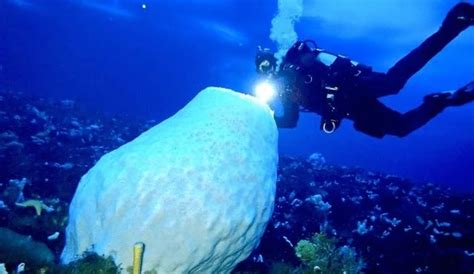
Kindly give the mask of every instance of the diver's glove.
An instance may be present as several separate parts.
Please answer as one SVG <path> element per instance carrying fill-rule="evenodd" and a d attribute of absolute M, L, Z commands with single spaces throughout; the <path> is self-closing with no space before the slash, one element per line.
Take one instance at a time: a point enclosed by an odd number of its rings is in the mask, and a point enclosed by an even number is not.
<path fill-rule="evenodd" d="M 448 13 L 443 22 L 442 28 L 446 28 L 459 30 L 461 31 L 465 29 L 470 26 L 474 25 L 474 5 L 466 2 L 460 2 L 453 7 Z"/>
<path fill-rule="evenodd" d="M 460 106 L 470 102 L 474 101 L 474 80 L 466 85 L 452 93 L 451 92 L 437 93 L 431 94 L 424 97 L 424 102 L 427 103 L 433 104 L 440 107 L 440 108 L 444 108 L 450 106 Z"/>

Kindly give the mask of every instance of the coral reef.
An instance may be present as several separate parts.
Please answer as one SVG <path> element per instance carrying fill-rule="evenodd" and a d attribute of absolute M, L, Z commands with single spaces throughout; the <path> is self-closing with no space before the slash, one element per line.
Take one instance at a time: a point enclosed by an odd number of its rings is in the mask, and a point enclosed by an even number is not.
<path fill-rule="evenodd" d="M 235 269 L 234 273 L 295 273 L 302 263 L 293 249 L 301 239 L 311 239 L 315 232 L 324 233 L 329 238 L 338 238 L 338 246 L 352 246 L 365 261 L 364 273 L 471 273 L 474 268 L 474 221 L 474 197 L 472 193 L 455 193 L 447 188 L 428 183 L 415 183 L 396 176 L 372 172 L 359 168 L 340 167 L 330 164 L 318 153 L 308 159 L 280 156 L 274 214 L 257 249 Z M 72 101 L 58 102 L 32 98 L 16 93 L 1 93 L 0 108 L 0 197 L 0 221 L 3 227 L 21 234 L 30 236 L 33 241 L 45 243 L 57 259 L 64 245 L 64 233 L 69 203 L 81 177 L 104 154 L 133 139 L 156 122 L 135 120 L 125 117 L 113 117 L 84 110 Z M 45 204 L 54 208 L 54 212 L 43 212 L 40 217 L 30 208 L 22 208 L 15 205 L 29 199 L 42 200 Z M 6 266 L 10 271 L 23 261 L 16 259 Z M 60 232 L 56 240 L 47 238 L 56 232 Z M 25 261 L 27 268 L 35 266 Z"/>
<path fill-rule="evenodd" d="M 111 257 L 106 257 L 100 256 L 95 253 L 85 252 L 80 259 L 73 262 L 65 266 L 57 267 L 53 267 L 49 270 L 53 273 L 64 274 L 80 274 L 89 273 L 112 274 L 116 274 L 121 273 L 120 268 L 116 265 Z"/>
<path fill-rule="evenodd" d="M 296 256 L 300 259 L 303 264 L 301 271 L 305 273 L 314 273 L 341 274 L 339 273 L 355 274 L 361 272 L 364 266 L 362 259 L 358 258 L 354 249 L 345 245 L 341 247 L 336 247 L 337 239 L 328 238 L 327 235 L 316 233 L 311 239 L 310 241 L 306 240 L 300 240 L 295 247 Z"/>
<path fill-rule="evenodd" d="M 465 273 L 474 268 L 474 261 L 467 254 L 473 253 L 474 231 L 473 213 L 474 211 L 474 195 L 470 193 L 455 193 L 449 189 L 429 183 L 417 183 L 392 175 L 372 172 L 359 168 L 342 167 L 320 162 L 314 166 L 313 159 L 307 159 L 288 157 L 280 157 L 275 212 L 258 249 L 236 269 L 237 273 L 248 271 L 269 272 L 275 262 L 282 262 L 291 265 L 293 270 L 297 269 L 301 262 L 294 252 L 295 244 L 302 239 L 310 239 L 315 232 L 323 233 L 331 238 L 336 237 L 341 245 L 349 245 L 357 250 L 358 255 L 366 262 L 365 273 L 404 273 L 409 272 L 426 273 Z"/>

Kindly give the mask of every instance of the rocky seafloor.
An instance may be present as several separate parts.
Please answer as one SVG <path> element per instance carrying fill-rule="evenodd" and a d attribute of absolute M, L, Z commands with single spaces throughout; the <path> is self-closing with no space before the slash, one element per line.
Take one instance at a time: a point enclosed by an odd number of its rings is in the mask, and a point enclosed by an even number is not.
<path fill-rule="evenodd" d="M 337 240 L 337 246 L 350 246 L 364 263 L 363 273 L 473 273 L 474 264 L 474 195 L 454 193 L 447 188 L 427 183 L 415 183 L 396 176 L 372 172 L 359 168 L 340 167 L 326 163 L 322 155 L 316 153 L 307 159 L 280 156 L 276 201 L 274 213 L 258 248 L 236 268 L 235 273 L 299 273 L 302 259 L 295 255 L 295 247 L 300 240 L 310 238 L 317 231 Z M 55 101 L 34 98 L 13 92 L 1 92 L 0 97 L 0 263 L 4 263 L 9 270 L 15 270 L 20 263 L 26 263 L 26 270 L 35 273 L 35 260 L 21 252 L 22 244 L 30 248 L 33 241 L 36 246 L 35 250 L 45 252 L 50 260 L 57 262 L 64 243 L 64 231 L 67 220 L 68 206 L 81 176 L 105 153 L 125 143 L 156 123 L 156 121 L 142 121 L 125 117 L 113 117 L 81 109 L 73 100 Z M 12 245 L 11 238 L 19 238 Z"/>

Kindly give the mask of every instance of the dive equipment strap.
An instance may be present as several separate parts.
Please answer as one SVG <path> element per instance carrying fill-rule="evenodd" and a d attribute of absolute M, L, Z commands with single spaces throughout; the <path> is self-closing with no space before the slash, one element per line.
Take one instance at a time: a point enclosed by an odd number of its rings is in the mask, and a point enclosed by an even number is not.
<path fill-rule="evenodd" d="M 323 92 L 325 92 L 324 100 L 325 100 L 321 116 L 320 127 L 321 130 L 328 134 L 334 133 L 340 125 L 343 118 L 348 115 L 345 111 L 344 100 L 345 95 L 342 94 L 349 84 L 353 81 L 353 77 L 358 75 L 355 69 L 355 67 L 348 58 L 338 55 L 335 61 L 329 67 L 328 74 L 324 83 L 324 87 Z"/>

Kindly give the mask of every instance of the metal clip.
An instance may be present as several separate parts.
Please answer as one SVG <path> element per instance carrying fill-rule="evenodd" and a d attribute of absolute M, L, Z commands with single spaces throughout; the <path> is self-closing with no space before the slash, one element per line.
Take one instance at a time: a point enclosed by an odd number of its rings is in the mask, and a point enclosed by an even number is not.
<path fill-rule="evenodd" d="M 330 120 L 330 125 L 331 127 L 329 129 L 327 128 L 328 124 L 326 120 L 323 124 L 323 131 L 328 134 L 329 134 L 333 133 L 336 129 L 336 124 L 334 120 Z"/>
<path fill-rule="evenodd" d="M 326 91 L 327 90 L 334 91 L 338 91 L 338 87 L 336 85 L 335 87 L 325 86 Z"/>

